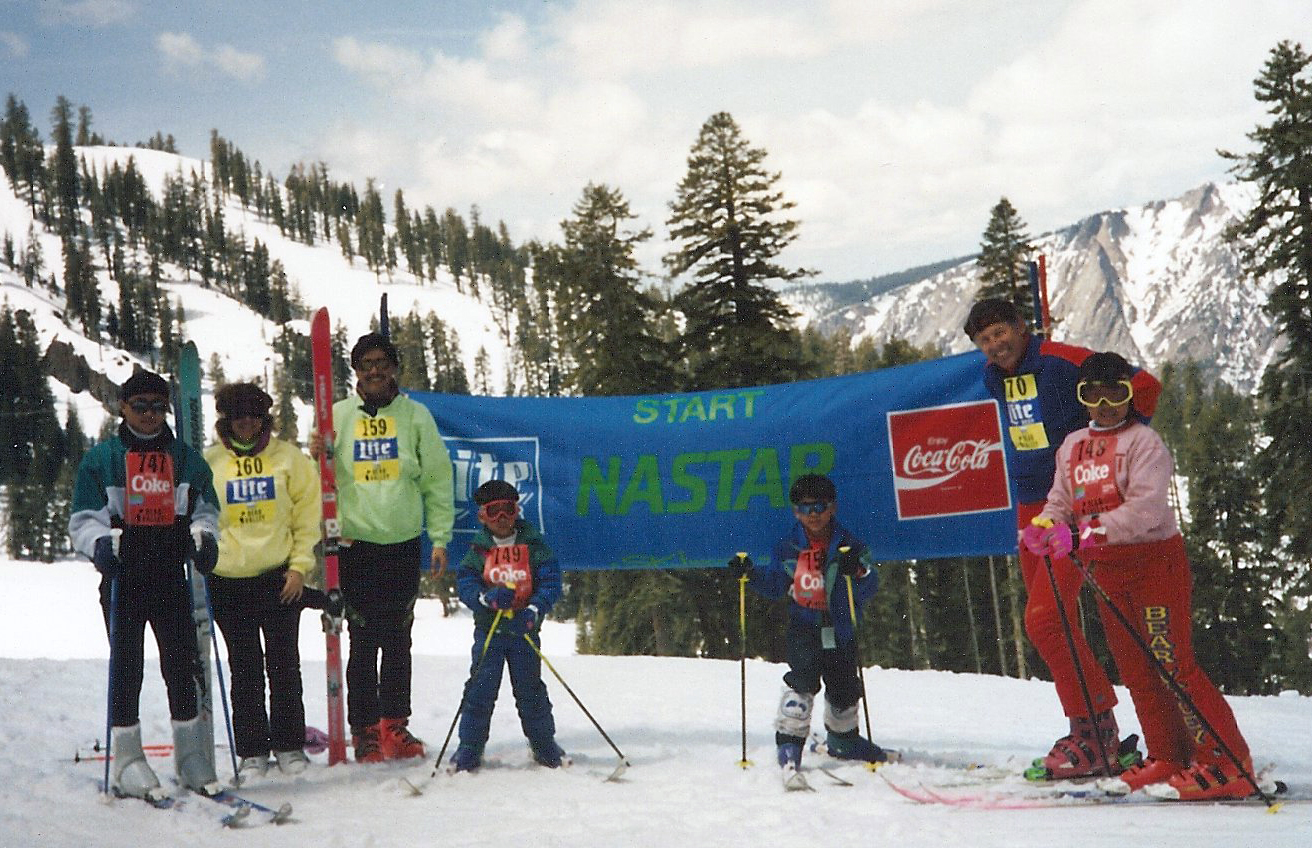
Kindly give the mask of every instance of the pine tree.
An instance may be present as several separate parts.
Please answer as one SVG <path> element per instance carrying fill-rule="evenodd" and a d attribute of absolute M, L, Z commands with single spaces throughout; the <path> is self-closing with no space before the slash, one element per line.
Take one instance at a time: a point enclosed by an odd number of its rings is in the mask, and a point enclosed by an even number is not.
<path fill-rule="evenodd" d="M 1257 199 L 1251 211 L 1228 232 L 1237 245 L 1245 272 L 1256 280 L 1274 280 L 1267 306 L 1284 342 L 1284 347 L 1264 373 L 1259 393 L 1266 405 L 1262 425 L 1268 439 L 1259 455 L 1259 476 L 1266 479 L 1267 508 L 1273 540 L 1283 537 L 1289 554 L 1304 561 L 1312 556 L 1312 516 L 1301 496 L 1308 479 L 1312 479 L 1312 318 L 1312 72 L 1312 57 L 1297 43 L 1282 41 L 1273 49 L 1255 83 L 1255 98 L 1265 105 L 1270 121 L 1247 134 L 1256 147 L 1246 154 L 1220 152 L 1234 163 L 1232 170 L 1241 180 L 1255 184 Z M 1299 594 L 1312 596 L 1312 576 L 1304 576 Z"/>
<path fill-rule="evenodd" d="M 671 277 L 691 272 L 692 280 L 675 300 L 687 320 L 680 342 L 689 372 L 687 389 L 757 385 L 791 379 L 799 373 L 798 336 L 792 325 L 792 315 L 766 281 L 799 279 L 813 272 L 779 265 L 777 257 L 797 236 L 798 222 L 780 216 L 793 207 L 776 187 L 781 174 L 768 172 L 763 165 L 767 151 L 750 146 L 731 115 L 722 111 L 708 118 L 690 152 L 687 171 L 670 206 L 670 238 L 678 247 L 664 258 Z"/>
<path fill-rule="evenodd" d="M 66 237 L 77 235 L 80 228 L 78 173 L 76 158 L 73 149 L 73 108 L 70 102 L 61 95 L 57 99 L 51 117 L 54 125 L 53 138 L 55 142 L 54 163 L 52 169 L 57 197 L 59 233 Z"/>
<path fill-rule="evenodd" d="M 1012 301 L 1028 324 L 1033 320 L 1033 300 L 1030 292 L 1028 276 L 1028 259 L 1034 248 L 1030 245 L 1025 223 L 1007 198 L 1003 197 L 993 208 L 981 242 L 977 265 L 982 283 L 977 298 L 997 298 Z"/>

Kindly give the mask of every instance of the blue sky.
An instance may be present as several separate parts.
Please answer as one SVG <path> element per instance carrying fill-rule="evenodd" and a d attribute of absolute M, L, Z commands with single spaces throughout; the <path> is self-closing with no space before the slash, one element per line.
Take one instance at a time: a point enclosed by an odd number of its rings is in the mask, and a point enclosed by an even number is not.
<path fill-rule="evenodd" d="M 619 188 L 656 238 L 641 258 L 658 273 L 668 209 L 699 127 L 713 112 L 730 111 L 753 145 L 765 148 L 803 227 L 784 261 L 818 270 L 823 281 L 860 278 L 972 252 L 999 197 L 1008 196 L 1035 235 L 1097 211 L 1176 196 L 1206 181 L 1227 178 L 1216 148 L 1245 149 L 1245 134 L 1263 118 L 1251 85 L 1272 46 L 1286 38 L 1312 45 L 1308 0 L 825 0 L 597 0 L 490 2 L 151 2 L 147 0 L 0 0 L 0 87 L 23 100 L 48 138 L 50 109 L 59 93 L 92 110 L 97 132 L 121 143 L 172 132 L 183 154 L 206 157 L 212 127 L 280 176 L 296 161 L 324 161 L 337 179 L 376 178 L 388 194 L 401 187 L 411 205 L 481 209 L 484 219 L 505 222 L 515 240 L 560 238 L 559 226 L 590 180 Z"/>

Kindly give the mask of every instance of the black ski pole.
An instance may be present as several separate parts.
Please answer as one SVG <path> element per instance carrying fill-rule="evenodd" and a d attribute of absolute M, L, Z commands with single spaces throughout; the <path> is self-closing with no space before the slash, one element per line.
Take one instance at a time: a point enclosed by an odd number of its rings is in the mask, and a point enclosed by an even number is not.
<path fill-rule="evenodd" d="M 446 751 L 457 724 L 459 718 L 466 704 L 469 689 L 482 666 L 487 656 L 490 644 L 498 626 L 504 615 L 504 610 L 498 609 L 483 644 L 480 656 L 472 671 L 463 691 L 458 706 L 439 753 L 429 780 L 435 779 L 440 768 Z"/>
<path fill-rule="evenodd" d="M 752 763 L 747 757 L 746 698 L 746 663 L 747 647 L 746 624 L 745 590 L 748 579 L 745 573 L 738 577 L 739 591 L 740 656 L 740 702 L 741 724 L 741 758 L 738 765 L 746 770 Z M 736 554 L 740 561 L 744 561 L 748 558 L 746 552 L 740 552 Z"/>
<path fill-rule="evenodd" d="M 539 658 L 548 668 L 569 694 L 610 746 L 616 753 L 621 761 L 619 769 L 608 778 L 612 780 L 618 777 L 630 765 L 627 759 L 579 698 L 544 654 L 528 633 L 524 633 L 523 637 L 530 645 Z"/>
<path fill-rule="evenodd" d="M 1256 778 L 1235 754 L 1216 731 L 1185 689 L 1166 668 L 1134 625 L 1095 579 L 1089 569 L 1081 559 L 1072 553 L 1070 557 L 1081 573 L 1085 582 L 1089 584 L 1120 624 L 1132 638 L 1179 701 L 1187 707 L 1198 719 L 1203 728 L 1217 743 L 1222 752 L 1251 784 L 1268 809 L 1276 804 L 1261 788 Z"/>
<path fill-rule="evenodd" d="M 1054 596 L 1066 643 L 1071 656 L 1084 703 L 1088 712 L 1089 719 L 1102 761 L 1103 770 L 1109 778 L 1114 774 L 1102 736 L 1101 729 L 1095 719 L 1095 714 L 1082 664 L 1075 646 L 1071 626 L 1059 591 L 1050 555 L 1044 554 L 1045 567 Z"/>
<path fill-rule="evenodd" d="M 214 653 L 216 674 L 219 686 L 221 703 L 223 708 L 225 727 L 229 744 L 229 749 L 233 770 L 232 786 L 240 786 L 234 733 L 227 691 L 223 676 L 223 668 L 219 653 L 217 630 L 208 580 L 203 581 L 206 607 Z"/>

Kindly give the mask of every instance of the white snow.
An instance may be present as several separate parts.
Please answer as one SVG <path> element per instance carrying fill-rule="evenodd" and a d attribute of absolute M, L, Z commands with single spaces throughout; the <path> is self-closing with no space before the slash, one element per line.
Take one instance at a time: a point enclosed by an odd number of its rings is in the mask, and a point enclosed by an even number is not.
<path fill-rule="evenodd" d="M 413 848 L 417 846 L 758 846 L 793 845 L 958 846 L 1227 846 L 1302 847 L 1312 839 L 1312 804 L 1291 804 L 1268 816 L 1261 808 L 1170 805 L 1020 810 L 975 810 L 914 804 L 856 765 L 838 767 L 856 786 L 836 787 L 812 771 L 814 793 L 784 793 L 774 763 L 772 722 L 783 666 L 753 660 L 747 663 L 749 769 L 740 769 L 739 662 L 675 658 L 578 656 L 570 623 L 546 622 L 544 652 L 633 765 L 620 783 L 604 782 L 618 758 L 566 692 L 545 670 L 562 745 L 576 758 L 573 768 L 557 772 L 530 765 L 507 683 L 502 688 L 487 755 L 497 762 L 472 775 L 430 777 L 434 756 L 451 722 L 468 668 L 472 626 L 467 615 L 444 618 L 436 602 L 420 603 L 415 638 L 413 728 L 430 747 L 430 758 L 418 763 L 327 766 L 324 754 L 298 779 L 272 775 L 244 791 L 257 802 L 293 802 L 295 822 L 226 832 L 197 803 L 178 812 L 158 811 L 128 799 L 105 803 L 97 793 L 104 764 L 72 761 L 76 749 L 104 736 L 106 651 L 92 567 L 81 560 L 40 564 L 0 560 L 0 844 L 11 846 L 138 848 L 147 845 Z M 1064 730 L 1051 684 L 968 674 L 875 669 L 865 670 L 876 742 L 952 762 L 1021 766 Z M 1312 781 L 1312 699 L 1291 694 L 1230 699 L 1259 764 L 1274 763 L 1277 775 L 1304 790 Z M 311 614 L 302 623 L 303 674 L 309 723 L 324 726 L 323 638 Z M 168 742 L 167 710 L 156 664 L 148 659 L 141 703 L 145 741 Z M 1118 715 L 1124 731 L 1139 729 L 1123 689 Z M 409 797 L 401 779 L 425 785 L 423 796 Z M 226 747 L 219 751 L 220 776 L 232 775 Z M 162 777 L 170 773 L 167 759 L 155 759 Z M 808 752 L 803 767 L 821 759 Z"/>

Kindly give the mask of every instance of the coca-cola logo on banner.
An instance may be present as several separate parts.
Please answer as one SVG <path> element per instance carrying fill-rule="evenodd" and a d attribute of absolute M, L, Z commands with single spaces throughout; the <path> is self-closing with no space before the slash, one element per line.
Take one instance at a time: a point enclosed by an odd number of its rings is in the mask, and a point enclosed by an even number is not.
<path fill-rule="evenodd" d="M 1011 504 L 1000 421 L 996 402 L 987 400 L 887 413 L 895 495 L 899 520 L 957 515 L 1009 508 Z"/>

